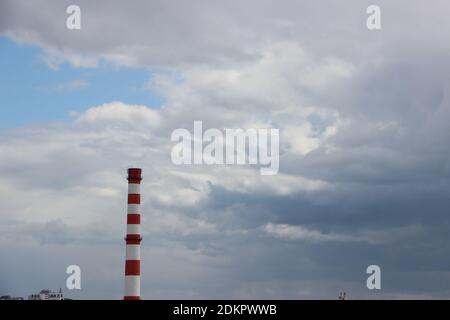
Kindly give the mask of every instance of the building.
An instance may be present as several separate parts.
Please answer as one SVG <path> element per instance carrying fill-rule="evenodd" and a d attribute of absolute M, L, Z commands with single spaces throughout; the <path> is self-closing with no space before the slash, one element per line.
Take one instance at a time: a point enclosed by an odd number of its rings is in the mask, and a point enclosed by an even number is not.
<path fill-rule="evenodd" d="M 5 296 L 0 296 L 0 300 L 25 300 L 21 297 L 14 297 L 7 295 L 3 295 Z"/>
<path fill-rule="evenodd" d="M 64 300 L 63 294 L 61 289 L 60 288 L 59 292 L 53 292 L 50 290 L 41 290 L 41 292 L 40 293 L 32 294 L 28 296 L 28 300 Z"/>

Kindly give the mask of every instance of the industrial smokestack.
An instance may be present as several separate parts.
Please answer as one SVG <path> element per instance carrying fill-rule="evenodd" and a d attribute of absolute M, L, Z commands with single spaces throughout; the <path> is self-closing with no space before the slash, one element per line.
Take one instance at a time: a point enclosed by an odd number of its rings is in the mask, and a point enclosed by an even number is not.
<path fill-rule="evenodd" d="M 125 283 L 124 290 L 124 300 L 140 300 L 140 243 L 142 239 L 140 233 L 140 189 L 142 177 L 141 176 L 142 170 L 139 168 L 130 168 L 128 171 L 128 197 L 127 220 L 127 234 L 125 239 L 126 243 Z"/>

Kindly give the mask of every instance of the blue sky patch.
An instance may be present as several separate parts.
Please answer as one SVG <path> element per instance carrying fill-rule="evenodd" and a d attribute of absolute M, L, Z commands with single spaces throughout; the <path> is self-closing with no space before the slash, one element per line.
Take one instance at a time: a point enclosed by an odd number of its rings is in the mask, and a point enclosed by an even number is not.
<path fill-rule="evenodd" d="M 132 68 L 120 67 L 101 62 L 97 68 L 78 68 L 66 63 L 62 64 L 57 70 L 50 68 L 40 59 L 41 51 L 35 47 L 18 45 L 6 37 L 0 37 L 0 128 L 9 128 L 51 121 L 64 121 L 69 119 L 72 111 L 81 112 L 93 106 L 114 101 L 121 101 L 128 104 L 139 104 L 157 108 L 163 104 L 162 98 L 154 94 L 145 88 L 154 71 L 144 68 Z"/>

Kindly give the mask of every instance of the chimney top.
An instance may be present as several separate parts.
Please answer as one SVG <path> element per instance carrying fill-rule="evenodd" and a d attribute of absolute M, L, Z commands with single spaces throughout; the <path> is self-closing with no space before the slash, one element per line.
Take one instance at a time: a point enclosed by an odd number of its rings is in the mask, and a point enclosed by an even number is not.
<path fill-rule="evenodd" d="M 142 180 L 141 173 L 142 175 L 142 169 L 140 168 L 129 168 L 128 171 L 128 180 Z"/>

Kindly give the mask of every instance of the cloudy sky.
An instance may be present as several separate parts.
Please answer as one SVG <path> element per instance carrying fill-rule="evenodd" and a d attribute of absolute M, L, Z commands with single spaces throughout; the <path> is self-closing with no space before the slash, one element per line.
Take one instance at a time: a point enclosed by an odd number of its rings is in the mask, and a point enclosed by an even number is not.
<path fill-rule="evenodd" d="M 220 1 L 48 1 L 0 0 L 0 293 L 25 296 L 40 289 L 65 287 L 67 265 L 78 264 L 82 272 L 82 291 L 64 291 L 72 298 L 122 298 L 123 290 L 126 208 L 126 167 L 141 166 L 144 171 L 143 199 L 142 298 L 251 298 L 336 299 L 340 291 L 347 291 L 350 298 L 450 298 L 450 18 L 449 1 L 361 1 L 274 0 Z M 193 120 L 202 120 L 205 128 L 280 128 L 280 172 L 273 176 L 261 176 L 257 166 L 172 165 L 170 134 L 177 128 L 193 129 Z M 382 267 L 382 289 L 370 291 L 366 286 L 366 268 L 373 263 Z M 382 30 L 371 31 L 366 28 L 366 7 L 375 3 L 381 7 Z M 66 7 L 75 3 L 81 7 L 82 30 L 66 29 Z"/>

